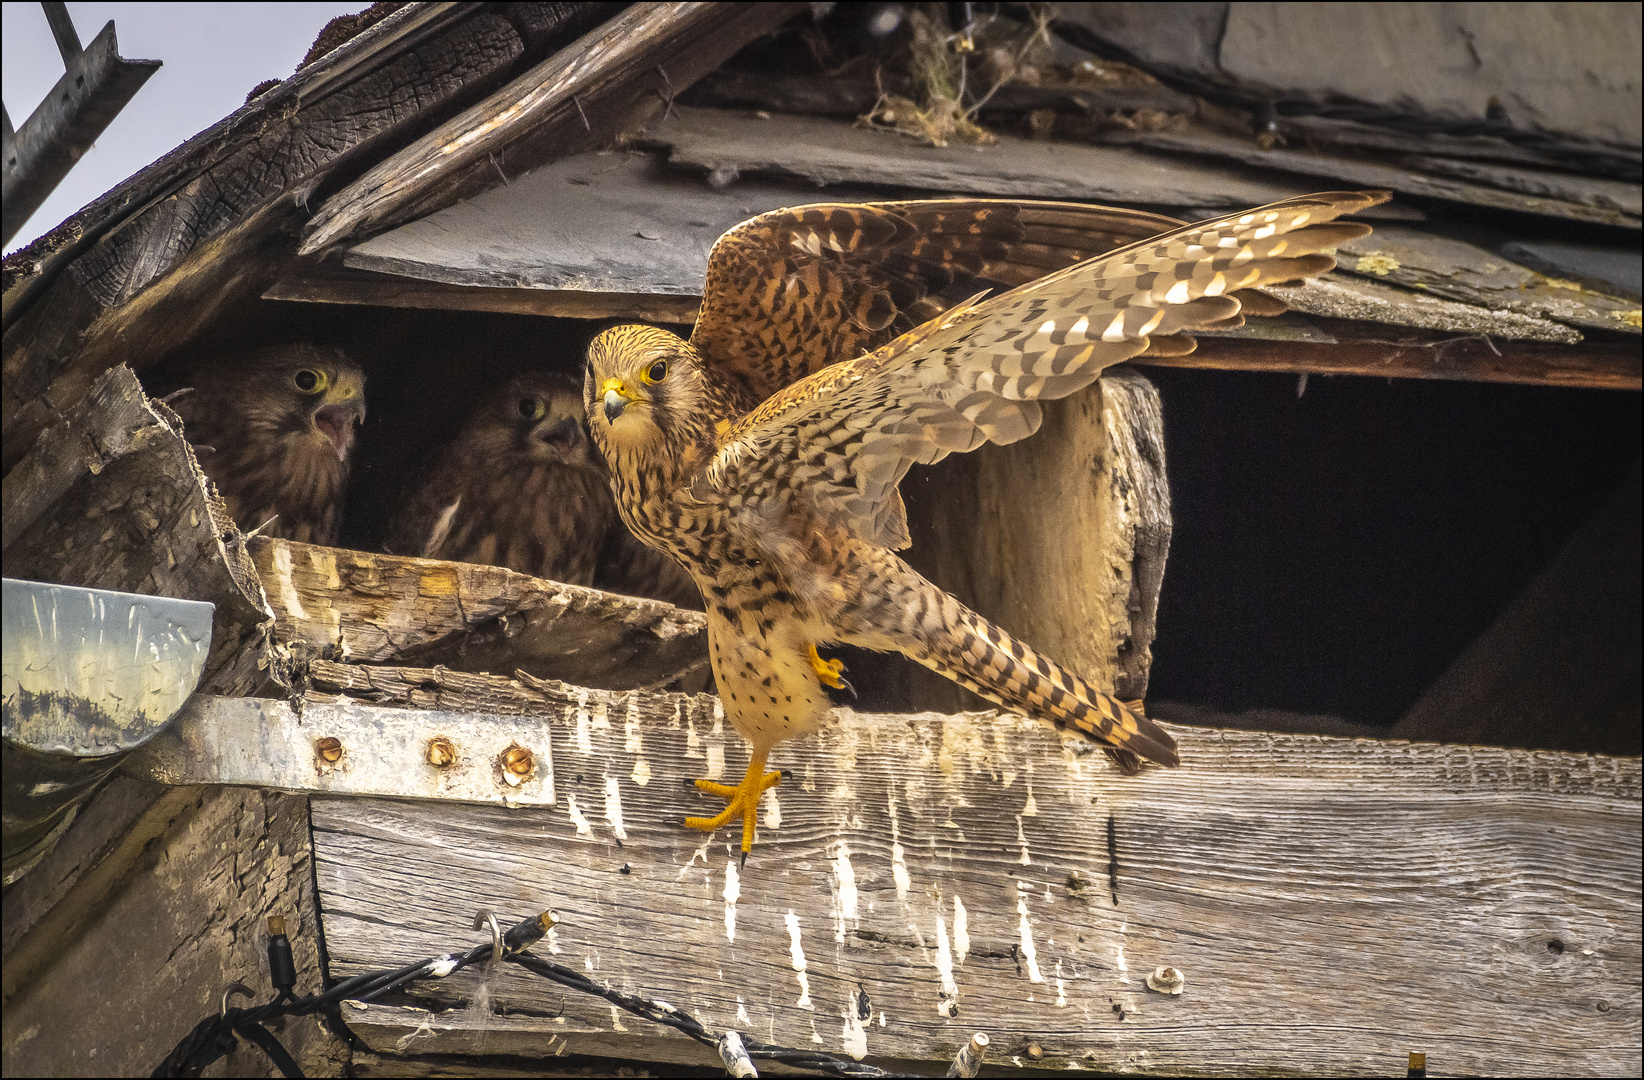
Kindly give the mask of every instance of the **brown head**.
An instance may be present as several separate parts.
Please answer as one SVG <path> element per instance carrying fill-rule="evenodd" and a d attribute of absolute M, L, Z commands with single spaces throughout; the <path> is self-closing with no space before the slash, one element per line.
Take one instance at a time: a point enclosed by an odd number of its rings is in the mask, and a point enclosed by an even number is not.
<path fill-rule="evenodd" d="M 268 347 L 197 367 L 184 384 L 192 388 L 174 406 L 185 422 L 185 437 L 201 448 L 200 463 L 227 502 L 232 516 L 243 529 L 254 529 L 276 516 L 266 533 L 316 543 L 333 543 L 357 427 L 365 418 L 364 373 L 338 350 L 300 343 Z"/>
<path fill-rule="evenodd" d="M 515 377 L 489 398 L 469 417 L 459 441 L 470 460 L 486 462 L 491 468 L 538 464 L 555 464 L 601 471 L 601 465 L 592 453 L 584 428 L 584 412 L 578 388 L 569 376 L 544 372 L 530 372 Z"/>
<path fill-rule="evenodd" d="M 641 325 L 624 325 L 603 332 L 589 345 L 584 401 L 590 432 L 615 473 L 621 476 L 659 474 L 671 478 L 712 449 L 716 421 L 729 418 L 726 397 L 710 377 L 699 356 L 690 344 L 667 330 Z"/>

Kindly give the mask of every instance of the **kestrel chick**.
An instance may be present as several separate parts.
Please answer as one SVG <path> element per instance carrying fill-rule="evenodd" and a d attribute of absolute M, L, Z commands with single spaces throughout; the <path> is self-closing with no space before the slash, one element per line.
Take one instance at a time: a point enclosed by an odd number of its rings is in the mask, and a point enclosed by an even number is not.
<path fill-rule="evenodd" d="M 750 849 L 759 794 L 781 778 L 763 770 L 773 745 L 815 729 L 829 708 L 823 685 L 840 686 L 841 663 L 820 658 L 818 644 L 840 643 L 903 654 L 1004 707 L 1071 727 L 1100 744 L 1128 771 L 1144 759 L 1175 766 L 1175 740 L 1145 716 L 1034 651 L 924 579 L 893 552 L 910 544 L 898 483 L 913 464 L 1028 437 L 1042 422 L 1038 400 L 1066 397 L 1161 338 L 1177 353 L 1194 346 L 1183 332 L 1240 319 L 1242 290 L 1321 274 L 1335 265 L 1325 251 L 1370 229 L 1332 219 L 1383 202 L 1387 192 L 1315 194 L 1153 235 L 1139 215 L 1097 208 L 970 201 L 804 207 L 757 217 L 721 237 L 710 258 L 703 308 L 690 343 L 656 327 L 622 326 L 602 333 L 590 345 L 585 397 L 590 427 L 607 460 L 622 517 L 638 537 L 689 568 L 707 601 L 710 659 L 726 715 L 752 746 L 749 770 L 737 787 L 698 780 L 698 787 L 729 800 L 722 815 L 685 822 L 708 831 L 741 817 L 743 852 Z M 1111 222 L 1152 236 L 1091 258 L 1112 245 L 1093 239 Z M 988 300 L 976 294 L 992 285 L 1016 286 Z"/>
<path fill-rule="evenodd" d="M 391 526 L 389 550 L 402 554 L 501 566 L 538 577 L 585 586 L 593 583 L 596 563 L 616 518 L 605 470 L 586 437 L 579 390 L 571 378 L 536 371 L 517 376 L 475 408 L 454 442 L 439 455 L 417 493 Z"/>
<path fill-rule="evenodd" d="M 322 545 L 335 544 L 355 433 L 365 416 L 364 373 L 338 350 L 307 344 L 263 347 L 242 357 L 199 366 L 182 384 L 193 389 L 176 397 L 172 406 L 184 421 L 185 437 L 196 446 L 199 462 L 223 498 L 234 521 L 244 530 Z"/>

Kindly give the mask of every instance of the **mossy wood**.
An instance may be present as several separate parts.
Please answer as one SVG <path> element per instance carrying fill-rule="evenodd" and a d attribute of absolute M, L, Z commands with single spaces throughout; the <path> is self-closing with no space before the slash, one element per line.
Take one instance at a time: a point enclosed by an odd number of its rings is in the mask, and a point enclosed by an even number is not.
<path fill-rule="evenodd" d="M 536 951 L 627 991 L 661 998 L 717 1028 L 734 1027 L 766 1040 L 927 1069 L 944 1065 L 973 1030 L 990 1033 L 994 1063 L 1131 1072 L 1392 1074 L 1415 1049 L 1443 1072 L 1636 1073 L 1640 1028 L 1640 763 L 1638 759 L 1174 727 L 1184 765 L 1123 778 L 1089 745 L 1022 717 L 994 713 L 873 715 L 840 710 L 816 737 L 783 745 L 773 763 L 791 774 L 762 804 L 758 847 L 740 869 L 730 830 L 703 837 L 676 824 L 703 803 L 687 781 L 738 773 L 746 750 L 707 696 L 597 692 L 428 670 L 356 669 L 378 702 L 535 715 L 551 745 L 557 804 L 528 810 L 315 797 L 315 872 L 332 977 L 396 965 L 471 943 L 474 910 L 489 907 L 510 922 L 555 907 L 564 921 Z M 467 971 L 398 1003 L 344 1009 L 351 1026 L 375 1051 L 418 1054 L 593 1054 L 711 1064 L 709 1052 L 672 1033 L 507 967 L 490 980 L 490 1012 L 469 1011 L 481 974 Z M 1179 997 L 1148 991 L 1144 976 L 1165 964 L 1186 975 Z"/>

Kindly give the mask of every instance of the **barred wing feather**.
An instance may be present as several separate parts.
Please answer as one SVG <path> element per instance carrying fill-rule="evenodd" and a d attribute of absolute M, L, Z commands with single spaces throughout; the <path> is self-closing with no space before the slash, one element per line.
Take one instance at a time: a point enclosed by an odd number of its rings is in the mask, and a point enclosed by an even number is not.
<path fill-rule="evenodd" d="M 855 535 L 890 549 L 910 543 L 897 485 L 912 465 L 931 463 L 990 441 L 1003 444 L 1026 438 L 1041 425 L 1038 400 L 1064 397 L 1091 384 L 1104 369 L 1147 350 L 1150 339 L 1238 318 L 1241 302 L 1229 293 L 1322 274 L 1336 265 L 1326 250 L 1371 231 L 1363 224 L 1333 220 L 1387 200 L 1389 193 L 1374 191 L 1303 196 L 1182 228 L 1097 256 L 989 299 L 973 298 L 858 359 L 836 363 L 776 393 L 729 429 L 697 484 L 753 500 L 795 492 L 826 518 L 843 521 Z"/>

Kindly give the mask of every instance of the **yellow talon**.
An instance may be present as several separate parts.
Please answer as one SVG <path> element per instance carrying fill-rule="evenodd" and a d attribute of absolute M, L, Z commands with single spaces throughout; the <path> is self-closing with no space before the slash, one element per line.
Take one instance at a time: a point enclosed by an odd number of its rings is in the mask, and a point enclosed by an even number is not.
<path fill-rule="evenodd" d="M 763 791 L 778 784 L 783 776 L 779 770 L 764 774 L 765 754 L 757 752 L 751 760 L 747 771 L 741 783 L 734 787 L 704 779 L 695 780 L 697 789 L 729 800 L 726 809 L 714 817 L 687 817 L 683 822 L 687 828 L 711 832 L 738 818 L 743 820 L 743 838 L 741 848 L 744 854 L 751 850 L 754 834 L 758 803 Z"/>
<path fill-rule="evenodd" d="M 841 659 L 826 661 L 821 658 L 814 643 L 808 648 L 808 657 L 811 665 L 823 684 L 833 689 L 850 690 L 854 693 L 848 682 L 841 677 L 846 667 Z"/>

